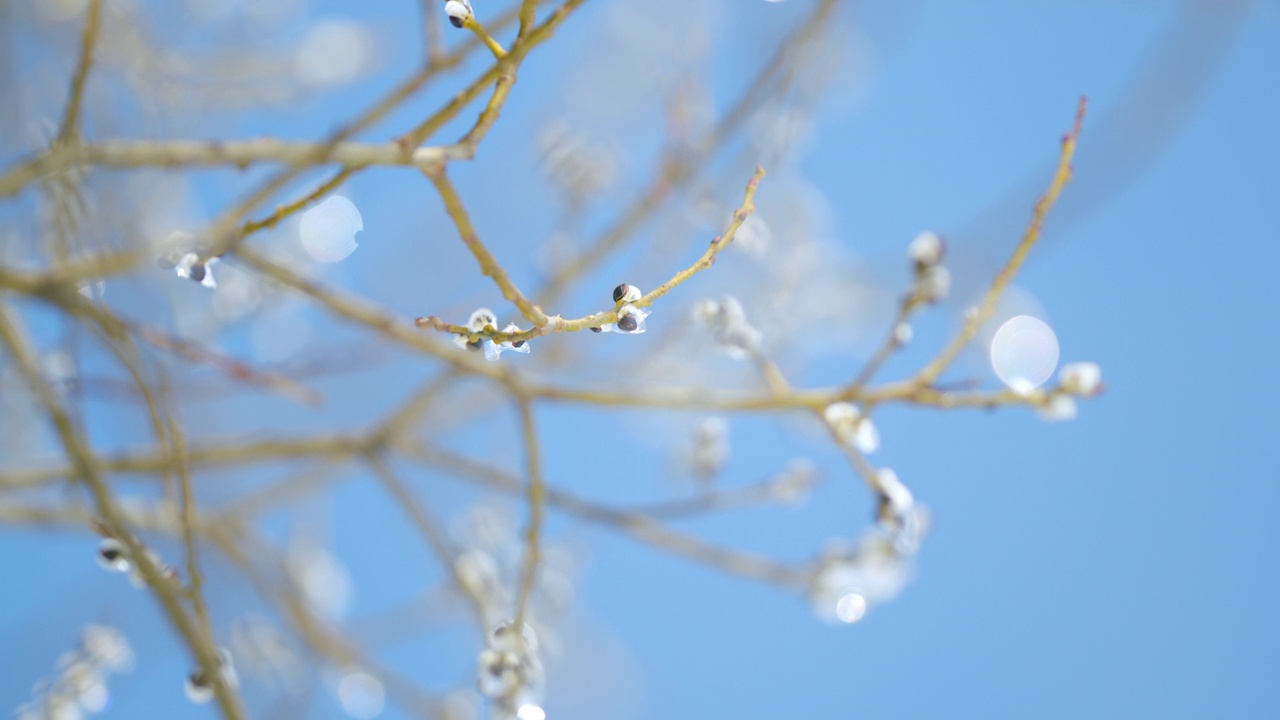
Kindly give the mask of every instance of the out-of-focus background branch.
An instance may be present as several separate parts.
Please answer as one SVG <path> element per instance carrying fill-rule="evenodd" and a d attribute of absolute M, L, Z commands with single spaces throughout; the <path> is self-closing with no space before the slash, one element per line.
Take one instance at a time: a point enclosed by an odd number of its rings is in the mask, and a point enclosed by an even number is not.
<path fill-rule="evenodd" d="M 11 560 L 0 620 L 0 700 L 21 717 L 342 717 L 519 718 L 1269 715 L 1265 673 L 1278 662 L 1280 577 L 1269 571 L 1280 462 L 1264 434 L 1279 387 L 1265 360 L 1274 354 L 1275 180 L 1279 13 L 1273 3 L 1188 1 L 1157 6 L 972 6 L 832 0 L 425 0 L 358 7 L 324 0 L 0 0 L 0 546 Z"/>

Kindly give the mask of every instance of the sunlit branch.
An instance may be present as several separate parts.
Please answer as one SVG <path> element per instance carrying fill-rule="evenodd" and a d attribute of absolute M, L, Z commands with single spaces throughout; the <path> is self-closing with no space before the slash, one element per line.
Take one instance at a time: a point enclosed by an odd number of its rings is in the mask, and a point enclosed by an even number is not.
<path fill-rule="evenodd" d="M 56 141 L 56 145 L 65 145 L 74 141 L 79 135 L 81 111 L 86 84 L 93 62 L 93 54 L 100 32 L 103 0 L 89 0 L 85 12 L 85 21 L 81 36 L 79 58 L 71 82 L 64 113 Z"/>
<path fill-rule="evenodd" d="M 977 334 L 981 325 L 993 315 L 1001 296 L 1021 267 L 1032 247 L 1040 237 L 1045 220 L 1072 176 L 1072 162 L 1087 109 L 1087 98 L 1082 97 L 1079 102 L 1073 127 L 1064 136 L 1058 165 L 1049 188 L 1036 204 L 1029 224 L 1010 258 L 997 274 L 978 306 L 969 310 L 963 328 L 940 354 L 914 376 L 914 382 L 920 386 L 930 385 L 945 371 Z"/>

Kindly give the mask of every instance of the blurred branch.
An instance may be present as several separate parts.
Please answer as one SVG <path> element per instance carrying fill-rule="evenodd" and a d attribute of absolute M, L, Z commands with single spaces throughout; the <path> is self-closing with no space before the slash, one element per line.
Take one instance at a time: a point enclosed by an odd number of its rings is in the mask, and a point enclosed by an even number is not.
<path fill-rule="evenodd" d="M 543 475 L 540 444 L 531 401 L 528 397 L 518 396 L 517 401 L 524 448 L 527 480 L 527 502 L 529 515 L 525 530 L 524 547 L 524 557 L 521 567 L 513 626 L 518 634 L 525 627 L 530 599 L 534 589 L 536 576 L 541 560 L 543 509 L 547 491 Z"/>
<path fill-rule="evenodd" d="M 646 544 L 729 573 L 768 583 L 798 588 L 807 585 L 811 570 L 782 564 L 762 556 L 715 546 L 668 528 L 655 519 L 639 513 L 612 509 L 583 500 L 567 492 L 547 486 L 544 497 L 547 505 L 581 519 L 617 530 Z M 445 470 L 459 477 L 508 494 L 517 495 L 528 492 L 528 485 L 506 471 L 479 463 L 446 450 L 415 443 L 397 448 L 407 459 Z"/>
<path fill-rule="evenodd" d="M 87 297 L 66 277 L 75 278 L 79 272 L 69 272 L 65 269 L 38 274 L 20 274 L 0 266 L 0 289 L 8 288 L 32 296 L 61 308 L 70 315 L 92 321 L 111 334 L 117 336 L 132 335 L 156 347 L 179 355 L 193 362 L 209 366 L 238 381 L 284 395 L 296 401 L 312 405 L 318 405 L 321 399 L 318 394 L 285 375 L 259 370 L 246 363 L 195 342 L 172 336 L 159 330 L 125 320 L 114 313 L 106 306 Z M 104 258 L 101 265 L 93 260 L 82 264 L 89 273 L 112 262 L 110 258 Z"/>
<path fill-rule="evenodd" d="M 72 79 L 63 117 L 55 144 L 64 145 L 74 142 L 79 134 L 80 119 L 85 87 L 93 61 L 93 53 L 100 31 L 103 0 L 89 0 L 85 12 L 85 21 L 82 31 L 79 58 Z"/>
<path fill-rule="evenodd" d="M 428 510 L 425 502 L 419 501 L 405 484 L 394 472 L 385 459 L 376 454 L 369 454 L 367 461 L 375 476 L 409 518 L 414 526 L 427 541 L 439 561 L 449 575 L 459 593 L 468 600 L 473 610 L 482 636 L 494 625 L 485 598 L 481 596 L 480 589 L 470 584 L 458 569 L 457 552 L 451 547 L 438 523 Z"/>
<path fill-rule="evenodd" d="M 455 149 L 436 147 L 409 147 L 396 143 L 373 144 L 352 142 L 329 143 L 286 141 L 273 138 L 258 138 L 243 140 L 212 141 L 174 140 L 104 140 L 89 144 L 57 145 L 24 163 L 12 168 L 0 177 L 0 197 L 13 195 L 35 180 L 73 167 L 92 166 L 117 169 L 172 168 L 196 166 L 245 168 L 260 163 L 281 163 L 313 167 L 320 163 L 338 163 L 359 168 L 374 166 L 404 166 L 428 169 L 463 156 Z"/>
<path fill-rule="evenodd" d="M 236 720 L 246 717 L 238 694 L 228 684 L 220 671 L 222 661 L 215 643 L 187 614 L 175 583 L 165 576 L 148 549 L 130 530 L 102 475 L 90 444 L 84 440 L 58 397 L 43 379 L 38 364 L 22 332 L 18 327 L 0 292 L 0 339 L 7 347 L 29 387 L 45 409 L 75 470 L 76 477 L 83 482 L 93 499 L 96 511 L 106 529 L 125 547 L 131 560 L 154 593 L 172 624 L 186 643 L 207 678 L 211 678 L 215 695 L 224 716 L 230 720 Z"/>
<path fill-rule="evenodd" d="M 839 0 L 822 0 L 815 5 L 811 15 L 801 22 L 795 31 L 780 43 L 773 55 L 764 62 L 760 71 L 721 119 L 695 142 L 672 148 L 659 159 L 650 184 L 635 197 L 614 223 L 588 244 L 586 249 L 557 271 L 536 296 L 540 304 L 547 306 L 554 304 L 581 277 L 600 265 L 636 233 L 655 212 L 696 178 L 699 170 L 737 131 L 758 107 L 762 97 L 775 80 L 793 62 L 798 49 L 810 40 L 823 26 Z"/>

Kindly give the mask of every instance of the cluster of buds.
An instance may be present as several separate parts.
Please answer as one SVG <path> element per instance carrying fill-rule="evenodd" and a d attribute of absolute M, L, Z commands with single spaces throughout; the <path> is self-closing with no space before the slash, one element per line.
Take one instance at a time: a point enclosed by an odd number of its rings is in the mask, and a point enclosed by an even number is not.
<path fill-rule="evenodd" d="M 188 675 L 184 683 L 184 692 L 189 701 L 198 704 L 203 704 L 213 700 L 215 679 L 201 668 Z M 224 648 L 218 648 L 218 661 L 217 674 L 226 687 L 233 689 L 237 688 L 239 683 L 230 653 Z"/>
<path fill-rule="evenodd" d="M 106 536 L 100 541 L 97 551 L 97 561 L 101 567 L 113 572 L 127 573 L 130 583 L 139 589 L 147 587 L 147 582 L 134 559 L 130 557 L 128 549 L 123 542 L 114 537 Z M 164 563 L 154 551 L 147 549 L 146 553 L 148 558 L 164 578 L 171 581 L 176 581 L 181 577 L 177 569 Z"/>
<path fill-rule="evenodd" d="M 865 416 L 856 405 L 846 402 L 838 402 L 825 407 L 823 414 L 824 420 L 835 437 L 842 444 L 866 454 L 874 453 L 880 446 L 880 434 L 869 417 Z"/>
<path fill-rule="evenodd" d="M 502 353 L 509 350 L 526 354 L 531 351 L 527 340 L 506 340 L 496 343 L 490 336 L 473 340 L 466 335 L 459 334 L 454 336 L 454 342 L 464 349 L 472 351 L 482 351 L 488 361 L 497 361 Z M 471 333 L 483 333 L 491 335 L 499 332 L 496 326 L 496 317 L 492 311 L 487 308 L 480 308 L 472 313 L 466 326 Z M 514 324 L 508 324 L 502 328 L 501 333 L 508 334 L 520 333 L 520 328 Z"/>
<path fill-rule="evenodd" d="M 694 307 L 693 317 L 708 329 L 710 335 L 718 347 L 729 356 L 736 358 L 744 358 L 758 353 L 762 339 L 762 333 L 747 321 L 743 307 L 737 299 L 731 296 L 726 296 L 718 300 L 703 300 Z"/>
<path fill-rule="evenodd" d="M 546 715 L 539 704 L 545 678 L 543 667 L 539 655 L 536 635 L 526 622 L 519 630 L 511 623 L 504 623 L 495 629 L 488 645 L 478 656 L 478 683 L 481 694 L 494 700 L 501 716 L 523 720 L 543 720 Z"/>
<path fill-rule="evenodd" d="M 950 273 L 942 263 L 946 249 L 944 240 L 935 233 L 926 231 L 919 234 L 908 246 L 908 255 L 913 263 L 915 280 L 911 295 L 914 302 L 936 303 L 944 299 L 950 291 L 951 279 Z"/>
<path fill-rule="evenodd" d="M 639 288 L 623 282 L 615 288 L 612 296 L 616 307 L 617 319 L 615 323 L 607 323 L 598 327 L 591 327 L 592 332 L 617 332 L 627 334 L 638 334 L 646 332 L 645 321 L 650 313 L 632 304 L 643 298 L 643 293 Z"/>
<path fill-rule="evenodd" d="M 876 527 L 870 530 L 852 547 L 836 547 L 826 555 L 810 589 L 810 596 L 818 613 L 825 618 L 850 624 L 859 621 L 873 605 L 893 601 L 912 578 L 914 570 L 914 558 L 929 528 L 930 515 L 927 509 L 917 504 L 912 494 L 892 469 L 884 468 L 876 471 L 873 485 L 878 497 Z"/>
<path fill-rule="evenodd" d="M 34 692 L 35 698 L 16 709 L 13 716 L 16 720 L 44 720 L 48 718 L 76 718 L 105 711 L 110 705 L 110 694 L 107 681 L 111 674 L 126 674 L 132 671 L 134 664 L 133 652 L 126 638 L 117 629 L 100 625 L 88 625 L 82 630 L 80 644 L 74 649 L 63 654 L 57 661 L 58 675 L 51 679 L 45 679 L 38 683 Z"/>
<path fill-rule="evenodd" d="M 1068 363 L 1060 368 L 1058 387 L 1044 394 L 1037 410 L 1043 419 L 1053 421 L 1074 419 L 1077 414 L 1076 397 L 1092 397 L 1105 390 L 1100 366 L 1092 362 Z"/>
<path fill-rule="evenodd" d="M 878 529 L 867 532 L 853 547 L 838 547 L 827 553 L 811 584 L 809 594 L 816 613 L 824 619 L 850 624 L 859 622 L 873 606 L 890 602 L 898 596 L 914 576 L 914 551 L 919 546 L 909 547 L 896 541 L 894 536 Z M 927 522 L 927 514 L 918 509 L 922 533 Z"/>

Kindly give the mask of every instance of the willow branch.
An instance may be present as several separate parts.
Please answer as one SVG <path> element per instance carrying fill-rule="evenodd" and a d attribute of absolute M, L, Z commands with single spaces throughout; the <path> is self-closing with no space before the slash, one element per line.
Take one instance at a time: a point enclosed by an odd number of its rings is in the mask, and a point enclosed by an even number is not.
<path fill-rule="evenodd" d="M 94 51 L 100 31 L 103 0 L 90 0 L 86 9 L 86 17 L 81 36 L 79 58 L 71 82 L 68 98 L 56 142 L 59 145 L 66 145 L 75 140 L 79 133 L 80 118 L 84 92 L 88 76 L 92 67 Z"/>
<path fill-rule="evenodd" d="M 1072 129 L 1064 135 L 1058 166 L 1049 188 L 1036 204 L 1029 224 L 1010 258 L 997 274 L 978 307 L 969 309 L 963 328 L 945 349 L 932 361 L 914 376 L 914 382 L 921 386 L 930 385 L 944 372 L 976 335 L 981 325 L 993 315 L 1000 298 L 1024 262 L 1031 249 L 1040 237 L 1045 220 L 1072 176 L 1072 162 L 1087 109 L 1087 98 L 1081 97 Z"/>
<path fill-rule="evenodd" d="M 38 363 L 7 305 L 0 304 L 0 340 L 7 346 L 26 382 L 46 411 L 78 478 L 90 493 L 96 511 L 107 530 L 124 545 L 131 559 L 156 597 L 172 624 L 189 648 L 206 676 L 213 679 L 213 691 L 223 715 L 230 720 L 237 720 L 246 717 L 239 695 L 225 681 L 220 671 L 222 661 L 213 640 L 188 616 L 176 584 L 166 576 L 151 556 L 149 551 L 130 529 L 99 468 L 90 445 L 82 436 L 58 397 L 41 376 Z"/>

